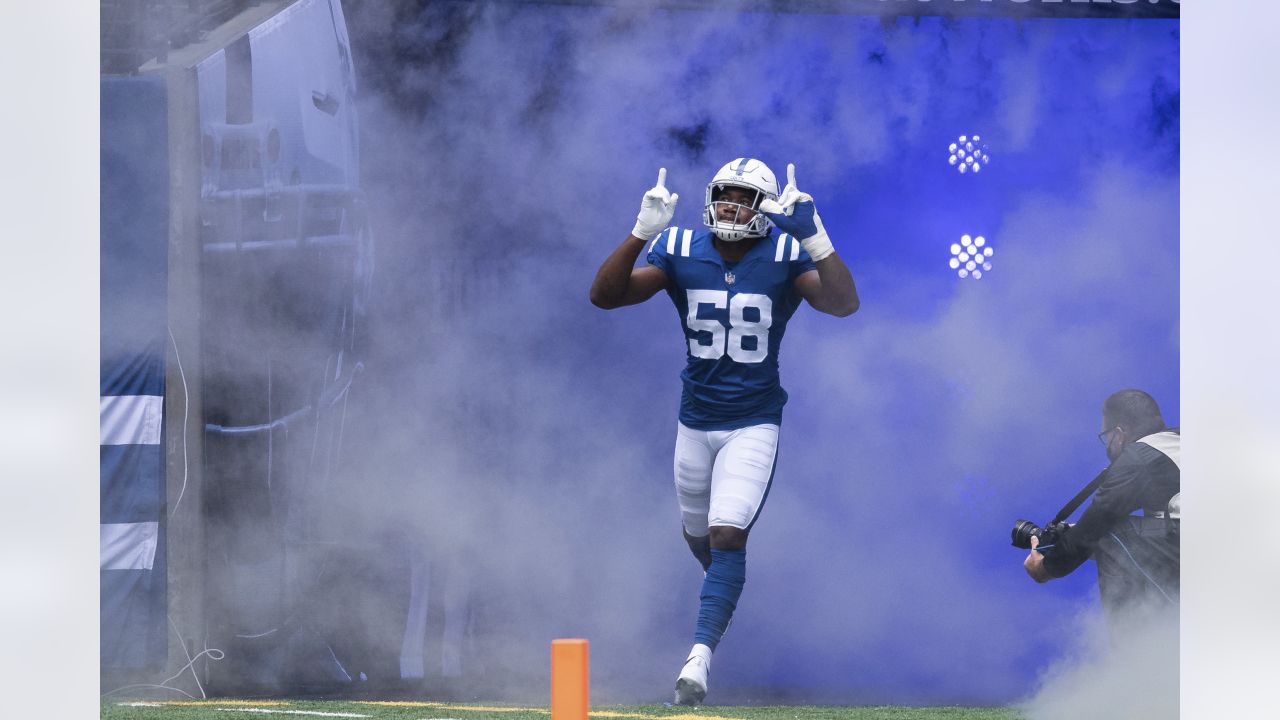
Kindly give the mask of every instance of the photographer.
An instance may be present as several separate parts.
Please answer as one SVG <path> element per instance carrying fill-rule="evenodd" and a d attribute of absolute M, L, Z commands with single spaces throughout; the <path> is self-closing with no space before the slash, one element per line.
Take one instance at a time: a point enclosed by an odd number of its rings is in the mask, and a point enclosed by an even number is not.
<path fill-rule="evenodd" d="M 1101 599 L 1108 619 L 1114 621 L 1117 611 L 1128 607 L 1177 604 L 1180 568 L 1178 495 L 1180 490 L 1179 450 L 1181 440 L 1177 429 L 1167 429 L 1155 399 L 1141 390 L 1129 389 L 1114 393 L 1104 402 L 1101 440 L 1112 463 L 1081 495 L 1096 487 L 1096 496 L 1075 525 L 1058 524 L 1041 531 L 1036 527 L 1029 538 L 1031 551 L 1023 562 L 1028 575 L 1040 583 L 1068 575 L 1090 557 L 1097 561 Z M 1063 520 L 1084 498 L 1078 496 L 1057 519 Z M 1018 533 L 1026 534 L 1021 522 L 1015 532 L 1015 544 L 1019 544 Z M 1130 515 L 1142 509 L 1142 515 Z"/>

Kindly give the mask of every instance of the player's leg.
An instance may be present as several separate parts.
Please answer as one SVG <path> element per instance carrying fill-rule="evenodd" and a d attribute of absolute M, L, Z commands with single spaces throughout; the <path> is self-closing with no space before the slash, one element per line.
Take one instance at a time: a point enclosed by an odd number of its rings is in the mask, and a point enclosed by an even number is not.
<path fill-rule="evenodd" d="M 745 581 L 745 559 L 748 534 L 766 500 L 777 457 L 778 425 L 766 424 L 734 430 L 717 454 L 713 469 L 708 521 L 712 560 L 703 588 L 696 640 L 714 651 L 735 608 Z"/>
<path fill-rule="evenodd" d="M 691 551 L 705 572 L 711 563 L 709 526 L 708 521 L 712 472 L 715 454 L 709 442 L 709 432 L 691 429 L 679 423 L 674 456 L 674 475 L 678 501 L 682 517 L 683 535 Z"/>
<path fill-rule="evenodd" d="M 690 534 L 686 528 L 683 533 L 686 541 L 692 553 L 701 565 L 705 574 L 712 562 L 711 547 L 712 547 L 710 534 L 699 537 Z"/>
<path fill-rule="evenodd" d="M 745 551 L 748 534 L 766 500 L 777 457 L 778 426 L 769 424 L 747 427 L 726 434 L 713 462 L 711 494 L 708 517 L 712 562 L 707 571 L 700 596 L 700 607 L 694 646 L 677 681 L 676 702 L 682 704 L 698 704 L 705 696 L 711 656 L 728 626 L 745 582 Z"/>

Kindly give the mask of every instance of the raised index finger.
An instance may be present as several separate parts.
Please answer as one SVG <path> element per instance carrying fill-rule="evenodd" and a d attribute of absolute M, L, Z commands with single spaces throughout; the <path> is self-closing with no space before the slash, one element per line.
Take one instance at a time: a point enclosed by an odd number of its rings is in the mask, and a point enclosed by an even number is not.
<path fill-rule="evenodd" d="M 665 167 L 659 169 L 657 182 L 656 187 L 665 189 L 665 183 L 666 171 Z"/>
<path fill-rule="evenodd" d="M 795 185 L 795 166 L 793 163 L 789 163 L 787 167 L 787 172 L 788 182 L 787 184 L 794 187 Z"/>

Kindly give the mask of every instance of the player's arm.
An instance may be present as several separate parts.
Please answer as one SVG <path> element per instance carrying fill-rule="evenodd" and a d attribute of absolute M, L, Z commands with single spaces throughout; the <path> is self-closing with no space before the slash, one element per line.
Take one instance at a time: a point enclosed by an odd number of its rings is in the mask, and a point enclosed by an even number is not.
<path fill-rule="evenodd" d="M 795 183 L 795 165 L 787 164 L 788 182 L 777 201 L 767 200 L 761 201 L 760 208 L 778 228 L 796 238 L 814 261 L 816 269 L 801 274 L 794 281 L 797 292 L 818 311 L 840 317 L 848 316 L 857 311 L 860 303 L 851 273 L 844 261 L 837 255 L 817 212 L 811 196 L 798 190 Z"/>
<path fill-rule="evenodd" d="M 668 279 L 664 271 L 652 265 L 633 267 L 637 257 L 648 241 L 633 235 L 627 237 L 604 262 L 598 271 L 590 289 L 590 299 L 592 304 L 603 309 L 612 309 L 643 302 L 667 287 Z"/>
<path fill-rule="evenodd" d="M 679 194 L 670 193 L 665 187 L 666 169 L 660 168 L 656 186 L 645 193 L 635 226 L 630 234 L 604 262 L 598 271 L 590 289 L 590 299 L 592 304 L 605 310 L 643 302 L 667 286 L 668 278 L 663 269 L 649 265 L 634 269 L 635 260 L 646 244 L 665 228 L 672 218 Z"/>
<path fill-rule="evenodd" d="M 817 310 L 838 317 L 844 317 L 852 314 L 858 310 L 860 303 L 851 271 L 840 257 L 833 252 L 815 263 L 816 269 L 805 272 L 795 278 L 794 284 L 797 291 L 809 304 Z"/>

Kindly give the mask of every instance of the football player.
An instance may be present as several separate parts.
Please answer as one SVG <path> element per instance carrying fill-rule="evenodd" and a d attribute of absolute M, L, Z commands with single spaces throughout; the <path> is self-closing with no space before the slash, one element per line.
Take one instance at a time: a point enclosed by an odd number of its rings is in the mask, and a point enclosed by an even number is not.
<path fill-rule="evenodd" d="M 674 473 L 684 537 L 705 572 L 694 644 L 675 684 L 675 703 L 696 706 L 706 695 L 711 656 L 729 623 L 745 581 L 745 549 L 750 531 L 768 495 L 777 456 L 779 426 L 787 395 L 779 383 L 778 352 L 787 323 L 803 299 L 820 312 L 844 318 L 857 310 L 860 303 L 850 271 L 834 249 L 811 197 L 796 188 L 794 165 L 788 165 L 788 183 L 780 192 L 773 172 L 760 160 L 740 157 L 720 168 L 706 188 L 703 220 L 706 228 L 669 227 L 679 196 L 665 188 L 666 168 L 659 169 L 657 185 L 645 193 L 634 230 L 599 268 L 589 295 L 594 306 L 609 309 L 640 303 L 664 289 L 680 315 L 687 353 L 675 446 Z M 634 268 L 640 251 L 647 251 L 647 264 Z"/>

